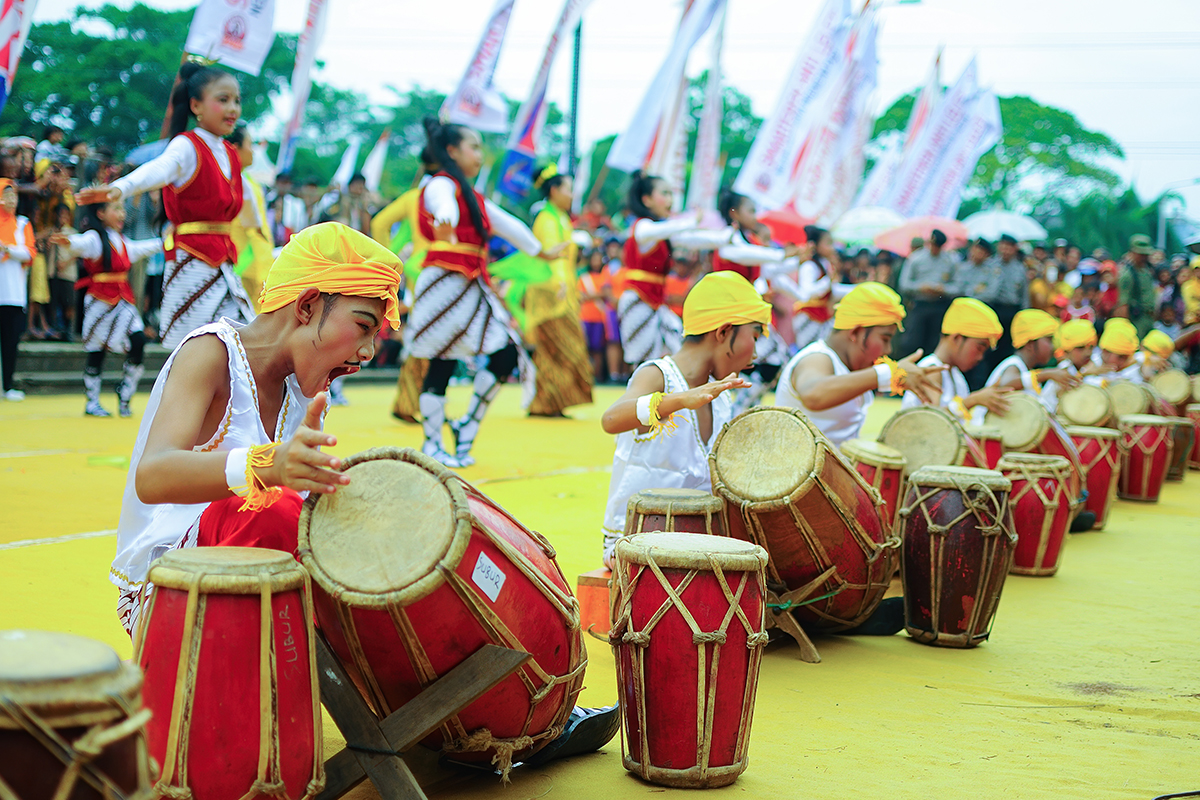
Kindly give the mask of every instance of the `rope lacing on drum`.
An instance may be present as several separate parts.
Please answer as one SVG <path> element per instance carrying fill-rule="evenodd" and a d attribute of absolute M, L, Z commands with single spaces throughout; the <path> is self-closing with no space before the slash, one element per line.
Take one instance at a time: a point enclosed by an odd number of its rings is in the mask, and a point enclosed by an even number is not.
<path fill-rule="evenodd" d="M 450 753 L 484 752 L 489 750 L 495 750 L 491 762 L 501 773 L 501 778 L 504 785 L 509 783 L 514 753 L 530 748 L 539 740 L 556 738 L 562 731 L 562 726 L 551 728 L 536 736 L 525 735 L 504 739 L 494 737 L 488 728 L 482 728 L 474 731 L 467 737 L 448 742 L 444 746 L 444 751 Z"/>
<path fill-rule="evenodd" d="M 970 516 L 974 516 L 978 530 L 984 535 L 994 535 L 1006 533 L 1012 542 L 1016 542 L 1016 533 L 1007 523 L 1009 498 L 1006 494 L 998 497 L 991 487 L 982 482 L 965 476 L 951 475 L 950 480 L 954 487 L 927 487 L 928 491 L 922 492 L 917 489 L 918 484 L 913 484 L 909 496 L 913 498 L 912 502 L 896 512 L 903 518 L 908 518 L 919 507 L 929 532 L 936 535 L 943 535 Z M 942 523 L 935 522 L 925 502 L 949 488 L 961 494 L 964 511 L 952 520 Z"/>

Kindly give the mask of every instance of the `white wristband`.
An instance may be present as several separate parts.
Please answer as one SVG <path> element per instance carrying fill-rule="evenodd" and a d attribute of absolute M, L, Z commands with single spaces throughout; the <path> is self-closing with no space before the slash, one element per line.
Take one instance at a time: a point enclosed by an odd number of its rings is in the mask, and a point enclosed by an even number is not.
<path fill-rule="evenodd" d="M 891 384 L 892 372 L 890 366 L 886 364 L 878 364 L 873 367 L 877 374 L 878 384 L 877 388 L 879 392 L 891 393 Z"/>
<path fill-rule="evenodd" d="M 225 465 L 225 477 L 227 486 L 234 495 L 244 497 L 249 496 L 250 488 L 247 484 L 246 475 L 250 448 L 235 448 L 228 452 Z"/>
<path fill-rule="evenodd" d="M 650 420 L 650 404 L 652 395 L 647 394 L 638 398 L 636 405 L 636 415 L 639 422 L 644 426 L 649 427 L 651 423 Z"/>
<path fill-rule="evenodd" d="M 1035 387 L 1033 381 L 1033 374 L 1031 370 L 1022 374 L 1021 378 L 1024 389 L 1029 392 L 1034 393 L 1038 393 L 1038 391 Z"/>

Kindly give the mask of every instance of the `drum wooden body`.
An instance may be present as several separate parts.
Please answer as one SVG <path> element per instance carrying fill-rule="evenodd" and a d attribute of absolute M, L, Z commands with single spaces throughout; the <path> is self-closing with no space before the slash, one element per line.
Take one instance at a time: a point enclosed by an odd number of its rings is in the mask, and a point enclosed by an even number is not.
<path fill-rule="evenodd" d="M 313 646 L 312 602 L 308 576 L 289 554 L 269 549 L 234 547 L 204 547 L 170 551 L 155 562 L 148 576 L 155 589 L 137 633 L 136 659 L 145 673 L 144 699 L 153 716 L 148 726 L 150 752 L 163 771 L 155 789 L 167 796 L 212 800 L 247 797 L 309 798 L 319 793 L 324 785 L 321 711 Z"/>
<path fill-rule="evenodd" d="M 1086 509 L 1093 512 L 1096 518 L 1093 529 L 1103 529 L 1115 498 L 1122 460 L 1121 433 L 1110 428 L 1072 426 L 1065 428 L 1078 449 L 1087 484 Z"/>
<path fill-rule="evenodd" d="M 1009 395 L 1010 408 L 1007 414 L 1001 417 L 989 412 L 985 418 L 987 423 L 1000 429 L 1007 452 L 1027 452 L 1039 454 L 1060 456 L 1067 460 L 1070 468 L 1067 498 L 1078 507 L 1081 503 L 1084 478 L 1078 452 L 1062 425 L 1050 415 L 1044 405 L 1034 396 L 1026 392 L 1014 392 Z"/>
<path fill-rule="evenodd" d="M 1200 403 L 1189 404 L 1187 408 L 1187 417 L 1192 422 L 1194 431 L 1192 452 L 1189 454 L 1188 465 L 1191 470 L 1200 470 Z"/>
<path fill-rule="evenodd" d="M 616 549 L 614 621 L 611 637 L 616 658 L 619 698 L 625 730 L 623 761 L 625 768 L 652 782 L 673 787 L 702 788 L 729 785 L 746 769 L 751 725 L 762 652 L 768 638 L 764 630 L 766 552 L 760 547 L 733 539 L 686 533 L 646 533 L 619 540 Z"/>
<path fill-rule="evenodd" d="M 1121 418 L 1121 428 L 1126 455 L 1120 474 L 1118 496 L 1122 499 L 1146 502 L 1157 502 L 1173 455 L 1173 426 L 1167 418 L 1154 415 L 1127 415 Z"/>
<path fill-rule="evenodd" d="M 1187 464 L 1195 441 L 1195 431 L 1191 421 L 1187 418 L 1177 417 L 1167 417 L 1172 423 L 1173 440 L 1172 445 L 1172 456 L 1170 461 L 1166 478 L 1167 482 L 1178 482 L 1182 481 L 1187 470 Z"/>
<path fill-rule="evenodd" d="M 894 528 L 896 521 L 896 513 L 902 501 L 905 482 L 906 459 L 900 452 L 878 442 L 861 439 L 855 439 L 842 443 L 841 454 L 879 494 L 883 501 L 883 518 L 889 530 Z"/>
<path fill-rule="evenodd" d="M 1184 371 L 1177 369 L 1169 369 L 1156 374 L 1151 381 L 1151 385 L 1164 401 L 1175 407 L 1177 413 L 1185 411 L 1186 407 L 1192 396 L 1192 381 Z"/>
<path fill-rule="evenodd" d="M 879 436 L 879 441 L 903 454 L 907 463 L 907 471 L 911 473 L 926 466 L 962 465 L 982 468 L 986 467 L 986 457 L 953 415 L 941 408 L 930 406 L 921 406 L 902 410 L 893 415 L 885 424 Z"/>
<path fill-rule="evenodd" d="M 1053 576 L 1060 566 L 1063 546 L 1071 518 L 1068 495 L 1069 468 L 1065 458 L 1057 456 L 1023 453 L 1009 453 L 1000 461 L 999 470 L 1011 483 L 1010 501 L 1017 540 L 1011 571 L 1018 574 L 1040 576 Z"/>
<path fill-rule="evenodd" d="M 1116 419 L 1111 396 L 1107 390 L 1098 386 L 1084 383 L 1061 394 L 1058 400 L 1057 412 L 1069 425 L 1092 427 L 1115 427 Z"/>
<path fill-rule="evenodd" d="M 1011 482 L 996 471 L 958 467 L 926 467 L 910 476 L 904 507 L 900 512 L 903 535 L 901 574 L 904 588 L 906 632 L 924 644 L 953 647 L 974 647 L 988 638 L 1017 541 L 1008 501 Z"/>
<path fill-rule="evenodd" d="M 22 800 L 65 798 L 72 800 L 108 800 L 119 797 L 142 800 L 154 797 L 152 771 L 144 728 L 151 713 L 141 707 L 142 674 L 136 665 L 121 661 L 111 648 L 100 642 L 69 634 L 48 631 L 0 630 L 0 796 Z"/>
<path fill-rule="evenodd" d="M 799 622 L 816 630 L 834 631 L 852 628 L 866 620 L 882 600 L 896 566 L 898 538 L 888 531 L 880 515 L 881 499 L 862 477 L 837 455 L 828 441 L 799 410 L 763 407 L 748 410 L 725 426 L 717 437 L 709 460 L 715 495 L 726 501 L 730 535 L 762 546 L 768 552 L 767 582 L 793 591 L 819 581 L 813 600 L 791 611 Z"/>
<path fill-rule="evenodd" d="M 690 489 L 646 489 L 632 496 L 627 507 L 625 536 L 648 531 L 701 533 L 725 536 L 724 521 L 724 503 L 709 493 Z"/>
<path fill-rule="evenodd" d="M 994 470 L 1000 459 L 1005 454 L 1005 448 L 1001 431 L 993 426 L 975 425 L 967 425 L 965 430 L 970 439 L 975 442 L 979 449 L 983 452 L 986 464 L 977 468 Z"/>
<path fill-rule="evenodd" d="M 300 513 L 299 556 L 313 577 L 317 624 L 367 701 L 381 717 L 399 708 L 487 643 L 530 652 L 532 660 L 453 717 L 424 743 L 453 754 L 457 760 L 496 764 L 505 775 L 513 762 L 531 755 L 560 734 L 581 689 L 586 662 L 577 603 L 548 542 L 516 521 L 495 503 L 434 460 L 412 449 L 378 448 L 345 459 L 345 471 L 353 481 L 333 495 L 310 496 Z"/>

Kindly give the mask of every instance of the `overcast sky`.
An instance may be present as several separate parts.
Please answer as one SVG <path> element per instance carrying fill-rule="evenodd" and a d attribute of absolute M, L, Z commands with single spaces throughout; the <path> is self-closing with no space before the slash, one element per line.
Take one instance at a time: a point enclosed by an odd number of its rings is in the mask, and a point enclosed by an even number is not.
<path fill-rule="evenodd" d="M 1071 110 L 1084 126 L 1104 132 L 1121 144 L 1127 159 L 1118 169 L 1148 199 L 1171 184 L 1200 178 L 1200 0 L 923 0 L 918 4 L 895 5 L 895 0 L 872 0 L 881 7 L 880 84 L 876 97 L 877 114 L 922 82 L 939 45 L 944 46 L 942 81 L 950 84 L 973 54 L 978 56 L 980 81 L 1002 95 L 1027 94 L 1039 102 Z M 406 88 L 414 84 L 449 92 L 460 78 L 494 0 L 330 0 L 330 20 L 319 58 L 327 63 L 320 80 L 366 92 L 374 101 L 387 102 L 386 83 Z M 581 82 L 580 137 L 583 144 L 622 129 L 666 52 L 681 13 L 679 0 L 594 0 L 585 14 Z M 820 0 L 729 0 L 724 62 L 727 81 L 751 97 L 757 115 L 768 115 Z M 496 75 L 498 89 L 516 99 L 524 99 L 563 0 L 517 0 Z M 570 49 L 562 49 L 550 83 L 550 98 L 566 109 L 569 97 Z M 308 0 L 276 0 L 277 29 L 294 33 L 301 28 Z M 80 0 L 39 0 L 35 21 L 65 18 Z M 1200 187 L 1181 188 L 1192 217 L 1200 216 Z M 194 6 L 196 0 L 150 0 L 150 6 L 172 9 Z M 690 74 L 703 70 L 707 48 L 701 43 L 693 53 Z"/>

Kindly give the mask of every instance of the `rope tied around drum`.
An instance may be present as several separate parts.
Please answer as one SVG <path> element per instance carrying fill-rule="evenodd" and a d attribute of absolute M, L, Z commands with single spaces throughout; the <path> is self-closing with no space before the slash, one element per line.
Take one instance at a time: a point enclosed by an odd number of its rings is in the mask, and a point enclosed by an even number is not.
<path fill-rule="evenodd" d="M 1008 497 L 998 498 L 992 488 L 979 481 L 952 476 L 952 487 L 940 486 L 932 487 L 923 493 L 913 486 L 916 496 L 912 503 L 898 510 L 900 517 L 908 518 L 919 507 L 931 534 L 944 535 L 968 517 L 974 516 L 980 533 L 984 535 L 996 535 L 1006 533 L 1015 540 L 1015 533 L 1006 526 L 1005 521 Z M 944 523 L 935 522 L 925 502 L 939 493 L 948 490 L 956 490 L 961 497 L 964 509 L 958 516 Z"/>
<path fill-rule="evenodd" d="M 275 782 L 270 782 L 261 779 L 253 782 L 250 791 L 251 797 L 257 794 L 280 798 L 287 798 L 287 792 L 285 784 L 281 781 Z"/>
<path fill-rule="evenodd" d="M 841 593 L 845 587 L 844 585 L 832 591 L 819 596 L 799 601 L 791 600 L 777 603 L 767 602 L 765 607 L 778 611 L 786 611 L 815 603 L 821 600 L 828 599 Z"/>
<path fill-rule="evenodd" d="M 484 752 L 490 749 L 495 751 L 490 763 L 500 769 L 502 782 L 507 785 L 510 781 L 509 775 L 511 771 L 514 753 L 531 747 L 538 739 L 549 738 L 544 734 L 537 737 L 524 735 L 509 739 L 502 739 L 494 737 L 488 728 L 480 728 L 464 738 L 445 743 L 443 750 L 450 753 Z"/>

